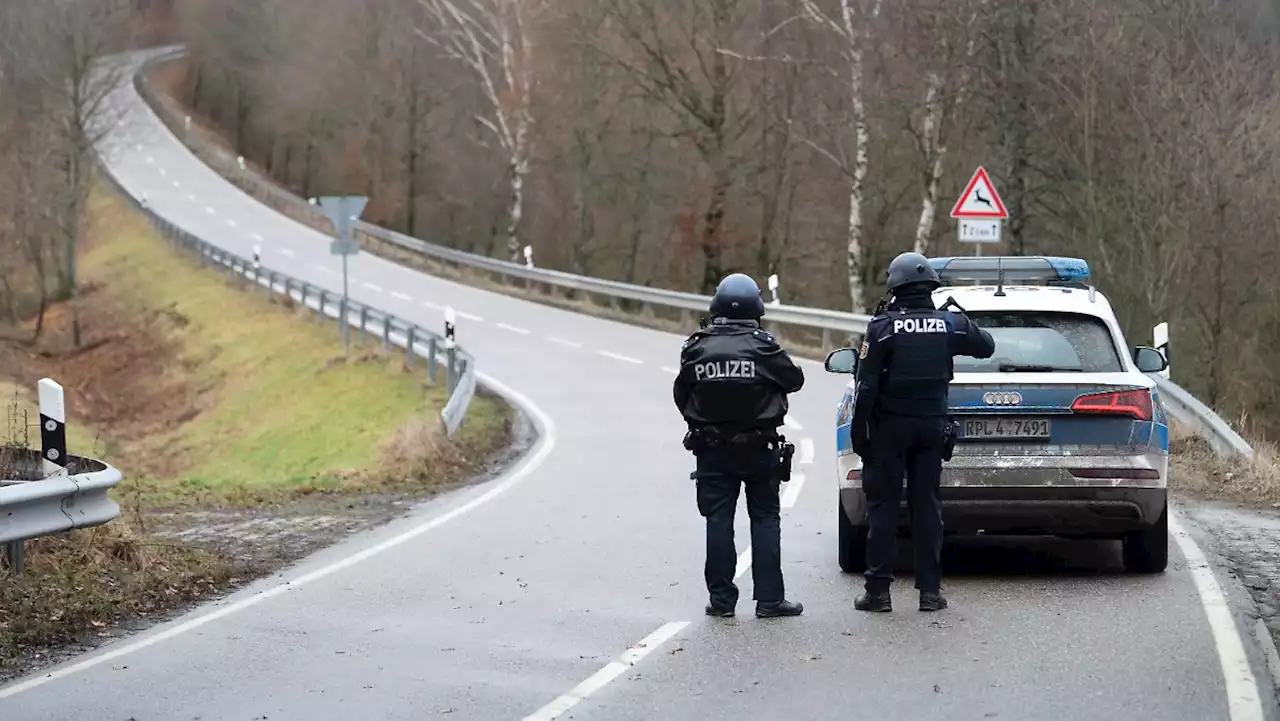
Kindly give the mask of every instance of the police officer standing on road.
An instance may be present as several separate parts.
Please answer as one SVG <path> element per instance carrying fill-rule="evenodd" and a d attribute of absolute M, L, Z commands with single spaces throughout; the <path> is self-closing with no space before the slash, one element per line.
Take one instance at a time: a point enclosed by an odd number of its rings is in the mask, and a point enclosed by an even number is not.
<path fill-rule="evenodd" d="M 710 600 L 705 611 L 710 616 L 733 617 L 739 591 L 733 581 L 737 561 L 734 540 L 734 517 L 740 486 L 744 486 L 751 528 L 753 584 L 757 618 L 801 615 L 803 605 L 786 600 L 780 558 L 780 483 L 789 477 L 790 457 L 795 448 L 776 432 L 788 410 L 787 394 L 799 391 L 805 382 L 803 372 L 759 323 L 766 309 L 757 284 L 746 274 L 731 274 L 721 281 L 710 304 L 711 321 L 689 337 L 682 347 L 680 370 L 674 384 L 674 401 L 688 425 L 684 446 L 696 456 L 696 495 L 699 512 L 706 520 L 706 555 L 704 573 Z"/>
<path fill-rule="evenodd" d="M 943 459 L 948 457 L 957 432 L 948 413 L 949 383 L 953 376 L 953 357 L 960 354 L 984 359 L 994 354 L 995 341 L 964 314 L 936 310 L 931 292 L 941 285 L 938 275 L 923 254 L 903 252 L 892 261 L 887 272 L 888 293 L 893 297 L 884 311 L 878 309 L 865 334 L 856 375 L 857 389 L 851 432 L 854 451 L 863 459 L 863 487 L 868 502 L 869 530 L 866 555 L 865 594 L 854 601 L 857 610 L 884 612 L 893 610 L 890 594 L 904 472 L 907 479 L 920 611 L 938 611 L 948 606 L 941 592 L 941 553 L 943 528 L 939 485 Z"/>

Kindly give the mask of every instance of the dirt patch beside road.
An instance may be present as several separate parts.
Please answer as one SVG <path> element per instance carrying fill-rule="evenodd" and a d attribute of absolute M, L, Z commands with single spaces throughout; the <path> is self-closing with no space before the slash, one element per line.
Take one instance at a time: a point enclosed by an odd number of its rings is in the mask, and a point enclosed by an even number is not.
<path fill-rule="evenodd" d="M 19 579 L 0 569 L 0 681 L 37 669 L 185 610 L 194 603 L 224 594 L 333 542 L 406 513 L 415 503 L 494 472 L 523 448 L 512 440 L 530 441 L 529 425 L 498 399 L 478 391 L 460 435 L 449 440 L 440 429 L 437 416 L 447 397 L 441 373 L 438 385 L 428 382 L 425 364 L 406 367 L 402 351 L 383 349 L 377 339 L 360 338 L 345 358 L 336 325 L 263 290 L 250 291 L 163 241 L 140 216 L 104 187 L 92 198 L 90 236 L 80 260 L 82 344 L 71 347 L 69 306 L 53 306 L 38 344 L 0 343 L 6 443 L 39 444 L 34 394 L 37 379 L 51 376 L 66 388 L 69 453 L 99 458 L 121 469 L 126 479 L 114 492 L 123 515 L 108 525 L 28 542 L 26 575 Z M 5 337 L 29 337 L 32 325 L 3 329 Z"/>

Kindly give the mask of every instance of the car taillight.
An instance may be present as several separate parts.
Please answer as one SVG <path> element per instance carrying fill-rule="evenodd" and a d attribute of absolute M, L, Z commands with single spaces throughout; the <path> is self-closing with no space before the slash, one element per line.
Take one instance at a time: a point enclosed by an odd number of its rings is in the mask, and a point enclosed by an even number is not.
<path fill-rule="evenodd" d="M 849 481 L 861 481 L 861 469 L 852 469 L 848 471 L 846 479 Z"/>
<path fill-rule="evenodd" d="M 1124 415 L 1140 420 L 1149 421 L 1153 419 L 1153 409 L 1151 395 L 1146 389 L 1085 395 L 1078 397 L 1073 403 L 1071 409 L 1074 413 Z"/>

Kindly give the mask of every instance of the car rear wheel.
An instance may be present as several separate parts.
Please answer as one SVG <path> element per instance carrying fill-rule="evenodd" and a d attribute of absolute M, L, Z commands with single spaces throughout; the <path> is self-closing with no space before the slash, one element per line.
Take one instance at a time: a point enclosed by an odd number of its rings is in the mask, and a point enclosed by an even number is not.
<path fill-rule="evenodd" d="M 866 549 L 868 530 L 867 526 L 856 526 L 850 521 L 842 503 L 838 503 L 838 559 L 841 570 L 846 573 L 859 573 L 866 570 Z"/>
<path fill-rule="evenodd" d="M 1166 569 L 1168 557 L 1168 542 L 1167 503 L 1158 520 L 1149 528 L 1127 534 L 1123 540 L 1123 556 L 1126 570 L 1138 573 L 1161 573 Z"/>

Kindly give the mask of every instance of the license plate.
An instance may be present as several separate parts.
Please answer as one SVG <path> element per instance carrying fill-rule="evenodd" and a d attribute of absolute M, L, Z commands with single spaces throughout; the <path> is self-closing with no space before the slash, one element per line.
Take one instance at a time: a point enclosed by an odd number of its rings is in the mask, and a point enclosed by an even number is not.
<path fill-rule="evenodd" d="M 964 419 L 963 424 L 963 438 L 967 440 L 1047 439 L 1051 437 L 1051 420 L 1042 418 L 986 418 L 984 419 Z"/>

